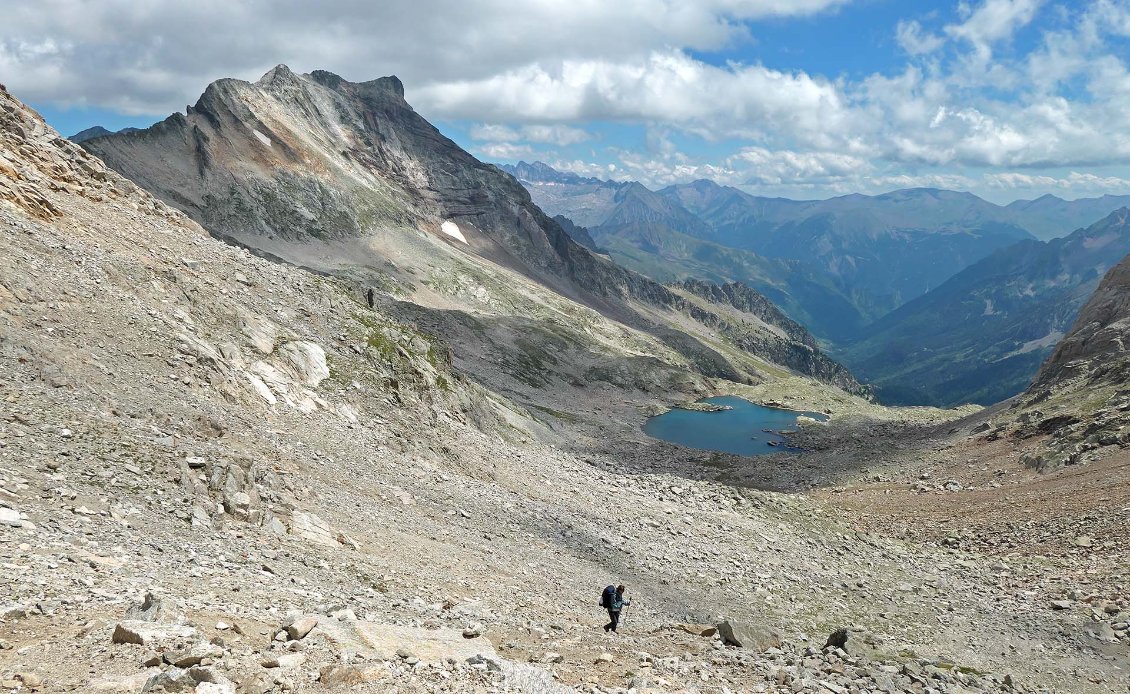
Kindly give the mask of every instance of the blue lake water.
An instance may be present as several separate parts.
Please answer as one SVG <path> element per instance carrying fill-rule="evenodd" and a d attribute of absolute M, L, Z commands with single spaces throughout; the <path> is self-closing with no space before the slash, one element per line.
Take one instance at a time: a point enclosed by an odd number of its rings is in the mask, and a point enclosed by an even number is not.
<path fill-rule="evenodd" d="M 703 412 L 675 409 L 646 421 L 642 429 L 648 436 L 692 448 L 727 452 L 739 455 L 759 455 L 798 450 L 785 445 L 783 436 L 773 432 L 795 428 L 798 416 L 805 415 L 821 421 L 828 419 L 822 414 L 769 408 L 754 404 L 741 398 L 730 396 L 706 398 L 700 402 L 729 406 L 734 409 L 714 412 Z"/>

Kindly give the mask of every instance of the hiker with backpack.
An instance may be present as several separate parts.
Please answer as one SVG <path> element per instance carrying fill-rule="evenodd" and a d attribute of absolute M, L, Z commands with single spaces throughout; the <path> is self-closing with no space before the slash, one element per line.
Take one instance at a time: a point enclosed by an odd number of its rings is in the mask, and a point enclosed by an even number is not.
<path fill-rule="evenodd" d="M 623 596 L 626 589 L 624 585 L 615 586 L 609 585 L 603 591 L 600 604 L 607 609 L 610 620 L 609 624 L 604 625 L 605 632 L 616 632 L 619 622 L 622 609 L 630 604 L 630 601 Z"/>

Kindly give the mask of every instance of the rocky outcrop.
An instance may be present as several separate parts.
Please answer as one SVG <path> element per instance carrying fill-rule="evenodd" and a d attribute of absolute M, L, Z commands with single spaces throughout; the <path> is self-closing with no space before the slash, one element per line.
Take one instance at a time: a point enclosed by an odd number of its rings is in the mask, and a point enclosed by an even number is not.
<path fill-rule="evenodd" d="M 46 191 L 64 191 L 98 202 L 105 200 L 129 200 L 144 206 L 146 212 L 167 215 L 172 211 L 153 199 L 136 195 L 137 187 L 118 176 L 111 174 L 101 162 L 81 148 L 59 136 L 32 110 L 11 97 L 0 86 L 0 200 L 6 200 L 33 217 L 42 220 L 56 219 L 63 214 Z"/>
<path fill-rule="evenodd" d="M 817 350 L 816 339 L 801 325 L 791 319 L 762 294 L 746 285 L 739 282 L 716 284 L 695 279 L 686 279 L 675 286 L 719 304 L 729 304 L 740 311 L 756 316 L 763 321 L 781 330 L 789 339 Z"/>
<path fill-rule="evenodd" d="M 553 218 L 571 238 L 579 244 L 592 251 L 597 252 L 601 252 L 595 241 L 591 236 L 586 228 L 577 225 L 567 218 L 557 214 Z"/>
<path fill-rule="evenodd" d="M 1126 256 L 1107 273 L 1092 296 L 1080 312 L 1071 330 L 1040 369 L 1033 385 L 1034 390 L 1080 380 L 1091 386 L 1130 382 L 1130 273 L 1130 256 Z M 1123 217 L 1130 216 L 1130 210 L 1122 210 Z"/>
<path fill-rule="evenodd" d="M 1015 402 L 1010 412 L 1014 426 L 1012 435 L 1019 439 L 1042 437 L 1043 444 L 1025 458 L 1026 464 L 1044 470 L 1085 462 L 1109 448 L 1130 446 L 1130 297 L 1130 256 L 1126 256 L 1107 273 L 1093 295 L 1080 312 L 1071 330 L 1043 365 L 1031 387 Z"/>

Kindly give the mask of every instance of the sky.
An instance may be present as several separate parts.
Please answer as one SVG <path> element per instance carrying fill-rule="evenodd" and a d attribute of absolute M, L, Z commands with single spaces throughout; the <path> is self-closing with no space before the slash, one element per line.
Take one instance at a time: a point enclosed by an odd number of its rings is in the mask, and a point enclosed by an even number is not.
<path fill-rule="evenodd" d="M 357 82 L 395 73 L 414 108 L 477 157 L 492 162 L 543 161 L 560 169 L 603 178 L 640 181 L 652 188 L 706 177 L 760 195 L 811 198 L 912 187 L 937 187 L 971 191 L 998 203 L 1052 193 L 1068 199 L 1130 192 L 1130 0 L 499 0 L 321 0 L 177 0 L 5 0 L 0 32 L 0 81 L 67 136 L 92 125 L 144 127 L 194 103 L 208 83 L 223 76 L 254 80 L 281 62 L 301 73 L 323 68 Z"/>

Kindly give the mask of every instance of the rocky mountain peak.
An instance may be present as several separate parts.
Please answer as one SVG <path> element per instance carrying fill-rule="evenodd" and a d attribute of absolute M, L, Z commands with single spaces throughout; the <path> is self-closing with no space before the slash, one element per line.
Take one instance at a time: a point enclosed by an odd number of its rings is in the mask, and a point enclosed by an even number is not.
<path fill-rule="evenodd" d="M 267 87 L 278 84 L 288 83 L 292 83 L 300 77 L 295 73 L 285 64 L 279 64 L 274 67 L 264 74 L 255 84 L 258 86 Z"/>
<path fill-rule="evenodd" d="M 653 334 L 659 333 L 678 352 L 702 365 L 703 373 L 741 381 L 750 380 L 712 348 L 660 325 L 626 304 L 635 300 L 669 313 L 692 310 L 681 296 L 584 248 L 533 203 L 527 190 L 497 168 L 478 161 L 417 114 L 403 98 L 403 84 L 394 76 L 355 84 L 324 70 L 301 76 L 280 65 L 255 83 L 229 79 L 214 82 L 183 120 L 170 120 L 147 131 L 147 137 L 100 137 L 86 145 L 111 166 L 194 218 L 213 234 L 310 267 L 311 244 L 326 243 L 362 246 L 369 238 L 392 235 L 394 245 L 419 233 L 456 249 L 456 256 L 517 272 L 552 291 Z M 641 209 L 670 207 L 669 203 L 636 184 Z M 807 371 L 808 360 L 796 360 L 798 370 L 820 379 L 832 371 Z M 350 259 L 362 268 L 376 262 L 369 256 Z M 831 383 L 858 385 L 836 372 Z M 718 318 L 703 316 L 706 325 Z"/>
<path fill-rule="evenodd" d="M 404 87 L 402 82 L 397 76 L 386 76 L 363 84 L 375 86 L 388 92 L 403 100 L 405 95 Z"/>

